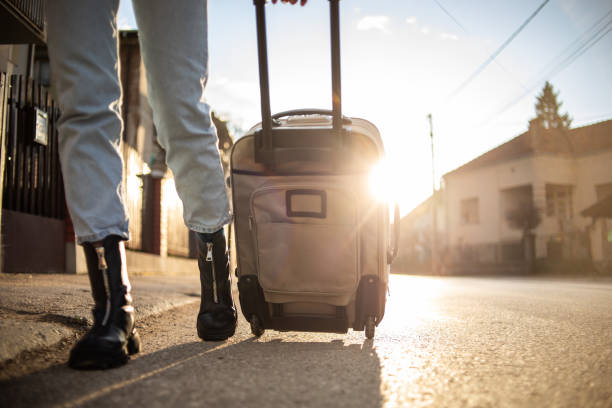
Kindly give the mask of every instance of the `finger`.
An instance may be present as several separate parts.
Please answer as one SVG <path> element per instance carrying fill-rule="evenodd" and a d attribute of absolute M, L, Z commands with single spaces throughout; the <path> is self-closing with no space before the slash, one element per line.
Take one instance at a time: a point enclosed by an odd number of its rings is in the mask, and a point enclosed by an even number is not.
<path fill-rule="evenodd" d="M 303 6 L 307 3 L 307 0 L 301 0 L 301 1 L 300 5 Z"/>

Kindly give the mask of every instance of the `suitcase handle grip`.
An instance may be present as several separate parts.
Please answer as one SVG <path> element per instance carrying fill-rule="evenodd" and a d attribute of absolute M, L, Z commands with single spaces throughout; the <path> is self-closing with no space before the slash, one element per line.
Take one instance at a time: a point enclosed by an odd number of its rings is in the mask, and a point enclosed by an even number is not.
<path fill-rule="evenodd" d="M 270 101 L 269 78 L 265 15 L 265 6 L 266 0 L 253 0 L 256 10 L 256 19 L 258 54 L 260 89 L 262 121 L 262 141 L 261 146 L 255 146 L 255 161 L 270 165 L 274 163 L 272 127 L 273 123 L 273 118 L 271 114 Z M 330 6 L 330 22 L 332 81 L 332 134 L 340 140 L 343 122 L 341 105 L 340 52 L 339 7 L 339 0 L 329 0 Z"/>
<path fill-rule="evenodd" d="M 332 110 L 325 109 L 309 108 L 304 109 L 297 109 L 280 112 L 272 115 L 273 122 L 272 123 L 273 127 L 275 125 L 274 120 L 279 119 L 285 117 L 297 116 L 316 115 L 329 116 L 333 117 L 334 114 Z M 352 123 L 350 119 L 342 115 L 342 124 L 350 124 Z"/>

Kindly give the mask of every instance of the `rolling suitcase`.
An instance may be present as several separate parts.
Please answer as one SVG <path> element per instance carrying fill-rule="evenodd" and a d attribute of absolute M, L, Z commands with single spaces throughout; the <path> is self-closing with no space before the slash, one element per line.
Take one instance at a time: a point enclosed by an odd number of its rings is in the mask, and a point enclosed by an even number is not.
<path fill-rule="evenodd" d="M 265 23 L 265 0 L 255 0 L 257 23 L 262 121 L 235 143 L 232 151 L 230 168 L 239 297 L 243 315 L 250 323 L 253 334 L 259 337 L 265 329 L 346 333 L 348 329 L 365 330 L 367 339 L 372 337 L 384 314 L 390 264 L 397 253 L 399 233 L 399 208 L 395 207 L 393 231 L 391 235 L 389 204 L 372 195 L 369 183 L 371 169 L 385 157 L 381 138 L 376 127 L 366 120 L 342 117 L 340 91 L 339 9 L 338 0 L 330 0 L 332 67 L 332 110 L 310 109 L 294 110 L 271 115 L 270 108 Z"/>

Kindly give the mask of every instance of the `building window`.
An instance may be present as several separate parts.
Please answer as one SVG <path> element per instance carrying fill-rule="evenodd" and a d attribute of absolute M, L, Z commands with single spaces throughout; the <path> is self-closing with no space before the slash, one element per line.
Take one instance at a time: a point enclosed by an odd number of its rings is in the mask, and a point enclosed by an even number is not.
<path fill-rule="evenodd" d="M 559 219 L 568 219 L 572 218 L 573 212 L 573 202 L 572 197 L 573 189 L 571 185 L 546 184 L 546 213 L 548 217 L 555 217 Z"/>
<path fill-rule="evenodd" d="M 460 204 L 461 205 L 460 210 L 461 224 L 476 224 L 479 222 L 478 205 L 478 198 L 474 197 L 476 198 L 471 198 L 462 200 Z"/>

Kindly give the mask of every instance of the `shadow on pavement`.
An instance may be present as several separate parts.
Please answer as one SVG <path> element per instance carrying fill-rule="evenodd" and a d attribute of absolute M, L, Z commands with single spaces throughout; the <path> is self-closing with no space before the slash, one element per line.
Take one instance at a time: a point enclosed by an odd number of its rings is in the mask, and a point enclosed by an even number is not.
<path fill-rule="evenodd" d="M 361 344 L 346 344 L 342 339 L 328 342 L 298 342 L 275 339 L 268 341 L 250 338 L 234 344 L 193 342 L 164 349 L 135 359 L 126 366 L 108 371 L 74 371 L 61 364 L 20 378 L 0 382 L 0 407 L 38 406 L 108 406 L 112 405 L 135 406 L 192 406 L 289 407 L 293 406 L 332 407 L 382 407 L 380 360 L 370 339 Z"/>

